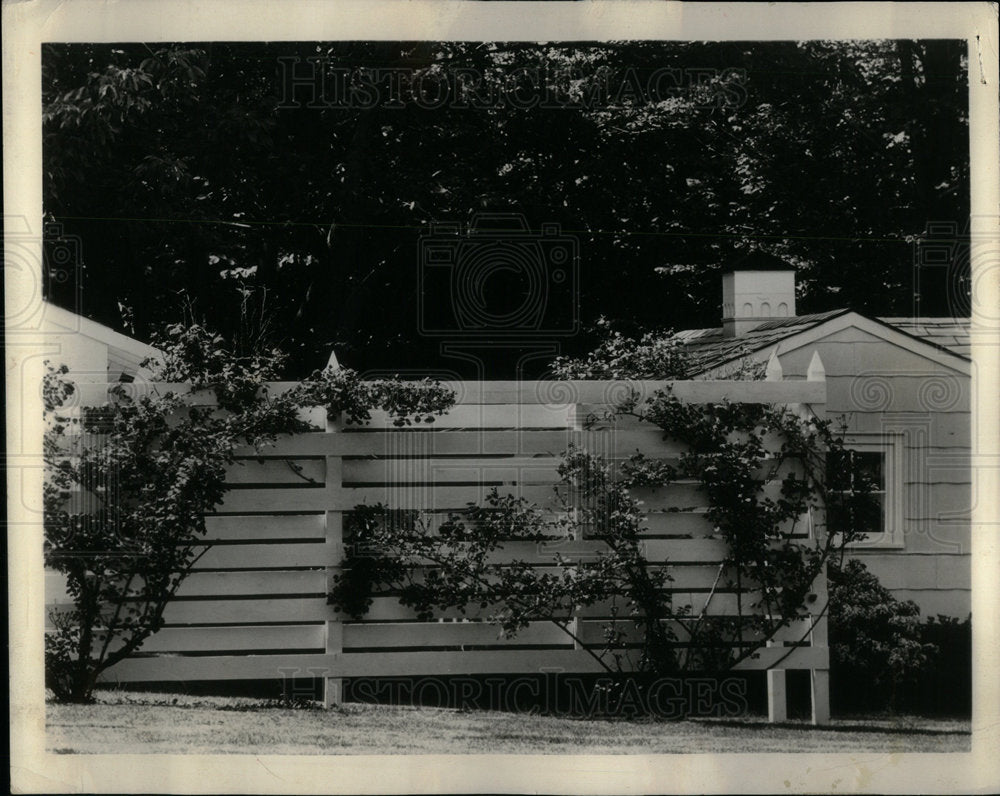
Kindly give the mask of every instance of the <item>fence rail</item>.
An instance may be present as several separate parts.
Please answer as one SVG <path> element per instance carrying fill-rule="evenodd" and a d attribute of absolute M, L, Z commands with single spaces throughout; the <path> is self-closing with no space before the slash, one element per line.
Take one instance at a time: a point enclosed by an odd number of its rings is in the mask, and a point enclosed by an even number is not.
<path fill-rule="evenodd" d="M 396 429 L 382 413 L 361 428 L 330 419 L 325 430 L 281 438 L 261 455 L 247 449 L 229 473 L 226 499 L 206 521 L 209 547 L 164 613 L 166 626 L 146 642 L 139 655 L 115 665 L 104 677 L 110 681 L 177 681 L 281 678 L 291 672 L 325 678 L 328 702 L 336 700 L 343 678 L 412 675 L 528 673 L 554 669 L 582 673 L 601 671 L 597 662 L 553 622 L 536 622 L 514 638 L 501 638 L 496 627 L 483 622 L 461 621 L 455 612 L 443 612 L 431 622 L 421 622 L 393 597 L 376 597 L 363 623 L 338 614 L 325 598 L 333 578 L 344 561 L 344 515 L 360 503 L 374 503 L 441 514 L 481 500 L 492 487 L 545 505 L 552 497 L 560 455 L 571 443 L 613 459 L 640 451 L 653 458 L 674 459 L 683 451 L 654 428 L 632 422 L 587 422 L 633 390 L 647 398 L 665 382 L 456 382 L 457 407 L 434 423 Z M 643 543 L 650 562 L 671 562 L 673 605 L 690 605 L 694 615 L 731 616 L 738 612 L 738 595 L 717 582 L 727 548 L 705 516 L 705 499 L 696 482 L 677 482 L 664 489 L 642 493 L 646 518 Z M 825 616 L 795 623 L 773 638 L 747 637 L 760 648 L 736 667 L 741 670 L 768 670 L 770 715 L 774 721 L 784 718 L 784 670 L 808 668 L 812 672 L 814 722 L 828 718 Z M 691 402 L 741 401 L 782 404 L 823 413 L 825 380 L 724 382 L 671 382 L 674 395 Z M 583 555 L 601 549 L 601 542 L 586 539 L 563 544 L 510 543 L 496 558 L 552 567 L 557 553 Z M 612 607 L 600 604 L 581 611 L 574 624 L 576 638 L 585 643 L 599 641 Z M 54 611 L 67 602 L 58 575 L 48 573 L 47 602 Z M 102 404 L 111 385 L 82 385 L 80 405 Z M 131 390 L 188 391 L 185 385 L 128 385 Z M 817 614 L 826 602 L 825 583 L 818 582 Z M 797 532 L 822 533 L 804 519 Z M 212 397 L 203 393 L 195 399 L 210 406 Z M 806 637 L 809 646 L 785 647 Z"/>

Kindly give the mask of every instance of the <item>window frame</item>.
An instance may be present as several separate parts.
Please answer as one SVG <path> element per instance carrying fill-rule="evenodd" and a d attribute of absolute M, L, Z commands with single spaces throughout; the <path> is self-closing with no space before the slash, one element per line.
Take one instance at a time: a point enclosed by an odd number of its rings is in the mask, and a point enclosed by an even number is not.
<path fill-rule="evenodd" d="M 865 539 L 845 544 L 845 549 L 855 551 L 875 549 L 904 549 L 904 503 L 903 499 L 904 479 L 904 434 L 888 432 L 852 432 L 844 435 L 844 448 L 862 453 L 881 453 L 884 485 L 883 510 L 883 532 L 877 535 L 869 534 Z M 833 542 L 839 547 L 839 535 L 835 535 Z"/>

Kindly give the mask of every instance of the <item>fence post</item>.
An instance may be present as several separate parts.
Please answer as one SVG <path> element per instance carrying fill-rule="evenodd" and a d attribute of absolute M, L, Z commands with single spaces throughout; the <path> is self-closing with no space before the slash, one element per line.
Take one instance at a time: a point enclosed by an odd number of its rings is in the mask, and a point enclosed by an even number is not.
<path fill-rule="evenodd" d="M 826 572 L 820 572 L 814 581 L 813 587 L 823 611 L 822 615 L 813 615 L 809 618 L 813 624 L 810 636 L 811 646 L 824 649 L 826 656 L 826 667 L 810 669 L 810 683 L 813 724 L 827 724 L 830 719 L 829 696 L 829 671 L 826 606 L 828 599 Z M 787 721 L 787 678 L 785 670 L 769 669 L 767 675 L 768 718 L 770 722 Z M 818 352 L 814 351 L 806 372 L 806 382 L 826 382 L 825 368 Z M 770 355 L 765 371 L 765 380 L 776 381 L 783 380 L 783 372 L 775 348 Z M 825 401 L 821 404 L 794 404 L 789 407 L 805 420 L 812 412 L 821 418 L 825 415 Z M 818 530 L 816 522 L 810 522 L 810 533 L 815 543 L 821 545 L 826 531 L 822 514 L 817 525 L 824 527 Z M 780 646 L 784 642 L 772 639 L 767 642 L 767 647 Z"/>
<path fill-rule="evenodd" d="M 787 721 L 787 706 L 786 669 L 767 669 L 767 686 L 768 720 L 770 723 Z M 784 642 L 772 640 L 767 641 L 767 647 L 782 646 Z"/>
<path fill-rule="evenodd" d="M 325 480 L 326 498 L 326 530 L 327 594 L 332 589 L 334 576 L 344 560 L 342 487 L 343 477 L 343 461 L 340 455 L 327 455 L 326 460 L 326 476 Z M 326 622 L 325 643 L 325 653 L 339 655 L 343 653 L 343 622 L 338 618 L 328 618 Z M 331 676 L 324 677 L 323 697 L 324 706 L 328 708 L 341 703 L 343 682 L 341 677 Z M 336 422 L 338 418 L 327 418 L 327 434 L 335 433 L 337 429 Z"/>
<path fill-rule="evenodd" d="M 768 717 L 769 723 L 787 721 L 787 704 L 786 671 L 782 669 L 767 669 L 766 674 Z M 765 381 L 783 381 L 783 370 L 777 355 L 777 345 L 771 352 L 766 364 L 764 377 Z M 767 647 L 781 646 L 782 642 L 770 639 L 766 643 Z"/>
<path fill-rule="evenodd" d="M 830 680 L 829 661 L 827 656 L 827 668 L 811 669 L 811 687 L 812 721 L 814 725 L 828 724 L 830 719 L 829 678 Z M 812 628 L 810 634 L 810 646 L 826 649 L 828 657 L 828 604 L 829 598 L 826 572 L 821 572 L 813 583 L 818 602 L 822 604 L 818 611 L 822 611 L 821 615 L 817 614 L 811 617 Z"/>
<path fill-rule="evenodd" d="M 766 381 L 781 381 L 783 378 L 783 370 L 777 355 L 777 345 L 771 352 L 766 364 L 764 379 Z"/>
<path fill-rule="evenodd" d="M 819 572 L 813 583 L 818 609 L 811 619 L 810 645 L 825 650 L 826 667 L 810 669 L 810 684 L 812 711 L 812 721 L 814 725 L 827 724 L 830 720 L 829 682 L 830 678 L 829 664 L 828 619 L 829 594 L 826 571 Z M 807 381 L 826 382 L 826 372 L 818 351 L 814 351 L 807 370 Z M 818 546 L 825 546 L 827 533 L 825 509 L 820 508 L 819 512 L 820 516 L 814 518 L 812 529 Z M 816 414 L 822 416 L 825 412 L 825 405 L 812 408 Z"/>

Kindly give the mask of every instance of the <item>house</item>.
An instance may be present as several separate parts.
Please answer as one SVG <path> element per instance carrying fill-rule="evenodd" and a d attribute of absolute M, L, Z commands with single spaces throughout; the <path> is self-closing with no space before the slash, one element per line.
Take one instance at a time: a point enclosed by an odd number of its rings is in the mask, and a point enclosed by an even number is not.
<path fill-rule="evenodd" d="M 54 351 L 48 358 L 53 367 L 65 363 L 70 369 L 68 376 L 74 381 L 97 383 L 146 380 L 151 375 L 141 364 L 146 359 L 162 355 L 158 349 L 66 309 L 44 301 L 40 326 L 47 349 Z"/>
<path fill-rule="evenodd" d="M 723 316 L 719 327 L 678 332 L 676 338 L 697 362 L 695 377 L 723 377 L 741 363 L 764 363 L 774 354 L 786 379 L 804 379 L 813 354 L 819 352 L 828 384 L 827 417 L 844 430 L 848 445 L 879 478 L 883 518 L 882 532 L 850 547 L 850 556 L 859 558 L 898 598 L 915 600 L 924 615 L 942 614 L 965 618 L 971 609 L 971 510 L 974 498 L 971 481 L 970 324 L 969 318 L 870 318 L 846 309 L 807 315 L 795 314 L 795 272 L 786 264 L 763 255 L 743 262 L 723 275 Z"/>

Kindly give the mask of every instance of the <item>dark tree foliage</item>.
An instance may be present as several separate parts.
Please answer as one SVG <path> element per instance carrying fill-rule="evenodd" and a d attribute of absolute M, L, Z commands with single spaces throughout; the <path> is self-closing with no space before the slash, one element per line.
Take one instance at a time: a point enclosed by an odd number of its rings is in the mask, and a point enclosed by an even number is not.
<path fill-rule="evenodd" d="M 71 304 L 70 289 L 82 281 L 84 314 L 121 328 L 120 302 L 130 308 L 140 338 L 189 300 L 225 333 L 248 302 L 272 338 L 292 353 L 286 376 L 300 376 L 324 364 L 332 348 L 346 364 L 368 368 L 463 368 L 459 360 L 441 357 L 440 338 L 419 333 L 419 239 L 436 222 L 467 223 L 476 212 L 521 212 L 533 229 L 554 222 L 579 243 L 581 277 L 570 293 L 549 296 L 552 322 L 566 326 L 575 307 L 583 320 L 606 316 L 630 329 L 716 326 L 720 313 L 719 271 L 749 245 L 782 257 L 799 269 L 801 312 L 847 307 L 876 316 L 911 312 L 914 244 L 930 222 L 954 222 L 961 230 L 968 215 L 968 154 L 964 48 L 960 41 L 522 44 L 357 42 L 325 44 L 46 45 L 43 55 L 45 213 L 80 240 L 85 266 L 79 276 L 49 290 L 54 301 Z M 286 92 L 280 57 L 323 57 L 325 84 Z M 397 102 L 388 78 L 357 88 L 361 69 L 403 69 L 424 100 Z M 453 88 L 456 75 L 474 76 L 474 94 L 487 100 L 433 103 L 440 78 Z M 535 341 L 554 340 L 571 356 L 594 347 L 587 335 L 555 339 L 536 332 Z M 948 290 L 927 289 L 923 314 L 947 314 Z M 353 102 L 336 101 L 344 69 L 355 77 Z M 494 295 L 528 289 L 516 282 L 492 284 Z M 428 301 L 453 302 L 448 290 L 434 290 Z"/>

